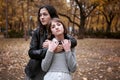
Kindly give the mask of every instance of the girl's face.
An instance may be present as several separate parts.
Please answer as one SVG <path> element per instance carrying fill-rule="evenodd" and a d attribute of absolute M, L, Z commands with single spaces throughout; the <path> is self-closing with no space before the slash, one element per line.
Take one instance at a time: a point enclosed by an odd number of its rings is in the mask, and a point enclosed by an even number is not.
<path fill-rule="evenodd" d="M 63 36 L 64 32 L 64 29 L 62 23 L 58 22 L 52 21 L 51 26 L 50 28 L 52 33 L 54 36 L 61 35 L 62 34 Z"/>
<path fill-rule="evenodd" d="M 43 25 L 47 25 L 50 19 L 51 19 L 50 15 L 47 10 L 46 8 L 42 8 L 40 11 L 40 17 L 39 18 L 42 24 Z"/>

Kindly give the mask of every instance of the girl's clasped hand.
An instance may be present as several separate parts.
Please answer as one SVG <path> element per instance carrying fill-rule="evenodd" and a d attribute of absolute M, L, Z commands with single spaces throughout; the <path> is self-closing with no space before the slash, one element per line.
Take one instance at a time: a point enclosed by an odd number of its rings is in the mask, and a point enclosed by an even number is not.
<path fill-rule="evenodd" d="M 58 41 L 53 39 L 53 41 L 49 41 L 48 46 L 48 50 L 52 52 L 55 52 L 59 51 L 57 52 L 64 50 L 67 52 L 68 51 L 72 51 L 70 49 L 71 45 L 71 41 L 70 41 L 66 39 L 65 39 L 62 41 L 61 42 L 62 44 L 58 44 L 61 43 Z"/>

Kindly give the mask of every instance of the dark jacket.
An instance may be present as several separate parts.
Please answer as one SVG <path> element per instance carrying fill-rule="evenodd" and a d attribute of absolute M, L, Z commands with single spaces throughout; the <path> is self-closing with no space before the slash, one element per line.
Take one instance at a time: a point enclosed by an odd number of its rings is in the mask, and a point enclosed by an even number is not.
<path fill-rule="evenodd" d="M 30 77 L 31 78 L 35 77 L 38 73 L 41 73 L 41 77 L 44 77 L 45 72 L 42 71 L 41 66 L 41 62 L 42 60 L 45 56 L 47 49 L 48 48 L 42 48 L 43 41 L 44 42 L 47 38 L 47 33 L 46 28 L 44 31 L 43 29 L 43 34 L 40 34 L 40 30 L 38 27 L 33 33 L 30 45 L 30 48 L 28 52 L 30 59 L 30 60 L 27 65 L 25 69 L 25 71 L 26 75 Z M 65 39 L 70 39 L 71 43 L 71 47 L 75 47 L 77 44 L 77 43 L 76 39 L 69 35 L 65 36 L 67 38 Z"/>

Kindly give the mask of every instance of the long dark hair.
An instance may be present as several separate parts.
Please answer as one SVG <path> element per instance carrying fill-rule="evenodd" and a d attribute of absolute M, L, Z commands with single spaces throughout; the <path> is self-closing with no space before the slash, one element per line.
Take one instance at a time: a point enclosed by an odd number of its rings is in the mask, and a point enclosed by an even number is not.
<path fill-rule="evenodd" d="M 47 28 L 43 26 L 39 18 L 40 18 L 40 11 L 42 8 L 46 8 L 48 12 L 49 13 L 51 18 L 59 18 L 59 17 L 56 10 L 53 6 L 49 5 L 45 5 L 41 7 L 40 7 L 38 11 L 38 24 L 40 28 L 40 32 L 42 33 L 44 29 L 42 28 L 46 28 L 45 29 Z"/>
<path fill-rule="evenodd" d="M 63 25 L 64 31 L 64 38 L 67 34 L 67 30 L 66 27 L 62 21 L 58 18 L 52 18 L 49 22 L 47 26 L 48 33 L 48 37 L 46 37 L 50 40 L 54 38 L 55 37 L 52 33 L 51 31 L 51 27 L 52 21 L 61 23 Z"/>

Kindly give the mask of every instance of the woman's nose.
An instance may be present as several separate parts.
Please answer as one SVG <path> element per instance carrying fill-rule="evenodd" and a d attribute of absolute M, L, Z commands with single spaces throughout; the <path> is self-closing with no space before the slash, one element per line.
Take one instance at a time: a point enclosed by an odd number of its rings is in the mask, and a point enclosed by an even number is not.
<path fill-rule="evenodd" d="M 44 16 L 42 15 L 39 17 L 44 18 Z"/>

